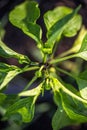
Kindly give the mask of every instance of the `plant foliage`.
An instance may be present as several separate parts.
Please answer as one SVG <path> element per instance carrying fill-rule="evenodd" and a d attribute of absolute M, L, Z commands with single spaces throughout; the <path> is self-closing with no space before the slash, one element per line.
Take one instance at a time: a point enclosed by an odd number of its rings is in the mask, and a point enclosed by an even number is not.
<path fill-rule="evenodd" d="M 80 10 L 80 6 L 79 6 L 75 9 L 74 10 L 68 7 L 63 6 L 57 7 L 53 10 L 46 12 L 43 17 L 44 21 L 47 31 L 46 35 L 47 39 L 45 43 L 43 42 L 42 37 L 42 31 L 41 27 L 37 24 L 37 19 L 38 19 L 40 15 L 40 11 L 38 5 L 38 3 L 34 1 L 25 1 L 25 2 L 19 5 L 18 5 L 10 12 L 9 17 L 10 22 L 16 27 L 18 28 L 31 38 L 35 40 L 36 44 L 42 55 L 42 63 L 38 62 L 33 62 L 28 56 L 21 54 L 18 53 L 14 51 L 7 46 L 5 44 L 1 39 L 0 42 L 0 56 L 6 58 L 14 58 L 18 60 L 19 64 L 23 64 L 24 65 L 20 68 L 14 65 L 9 65 L 5 63 L 0 62 L 0 105 L 5 111 L 3 115 L 6 119 L 12 118 L 14 121 L 31 122 L 34 117 L 35 108 L 35 104 L 37 99 L 40 95 L 44 95 L 44 91 L 52 91 L 54 99 L 54 103 L 55 102 L 57 107 L 58 107 L 54 115 L 52 120 L 52 124 L 53 130 L 59 130 L 59 129 L 68 125 L 75 124 L 84 123 L 82 122 L 87 122 L 87 80 L 86 76 L 87 74 L 87 70 L 86 70 L 80 74 L 70 73 L 68 71 L 61 69 L 61 62 L 66 61 L 72 58 L 81 58 L 86 61 L 87 61 L 87 37 L 86 30 L 84 30 L 85 33 L 80 32 L 80 33 L 77 39 L 71 48 L 71 49 L 66 52 L 65 52 L 57 57 L 54 56 L 56 50 L 54 49 L 57 44 L 61 41 L 59 40 L 64 38 L 62 37 L 71 37 L 75 36 L 80 29 L 82 24 L 82 19 L 78 12 Z M 27 86 L 19 93 L 15 95 L 9 95 L 4 93 L 4 90 L 8 88 L 8 84 L 13 78 L 19 74 L 29 71 L 33 71 L 32 70 L 36 71 L 34 76 Z M 77 83 L 78 89 L 62 80 L 60 73 L 63 73 L 67 75 L 71 78 Z M 42 81 L 34 88 L 30 90 L 29 86 L 33 84 L 38 78 Z M 6 104 L 6 101 L 8 105 L 4 105 Z M 83 37 L 82 39 L 80 38 Z"/>

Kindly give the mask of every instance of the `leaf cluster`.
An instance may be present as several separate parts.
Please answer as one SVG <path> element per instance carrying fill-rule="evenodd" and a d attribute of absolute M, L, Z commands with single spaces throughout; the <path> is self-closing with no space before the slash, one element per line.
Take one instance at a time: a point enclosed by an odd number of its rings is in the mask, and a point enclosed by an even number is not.
<path fill-rule="evenodd" d="M 31 38 L 35 40 L 36 44 L 36 45 L 40 51 L 41 56 L 42 60 L 42 63 L 38 62 L 34 62 L 30 60 L 28 56 L 21 54 L 18 53 L 14 51 L 7 46 L 5 44 L 1 39 L 0 42 L 0 56 L 6 58 L 16 58 L 20 64 L 24 64 L 23 65 L 22 69 L 14 65 L 9 65 L 5 63 L 0 62 L 0 106 L 5 110 L 3 114 L 5 119 L 12 118 L 14 121 L 31 122 L 34 116 L 35 109 L 35 105 L 36 101 L 39 96 L 40 95 L 44 95 L 44 91 L 52 91 L 54 99 L 54 103 L 55 102 L 57 107 L 58 107 L 53 117 L 52 122 L 52 126 L 54 130 L 57 130 L 68 125 L 75 124 L 84 123 L 82 122 L 87 122 L 87 80 L 86 76 L 87 74 L 87 70 L 78 75 L 70 73 L 65 70 L 61 69 L 60 64 L 61 66 L 61 62 L 68 60 L 72 58 L 80 58 L 86 61 L 87 61 L 87 32 L 83 27 L 81 30 L 78 36 L 78 37 L 72 47 L 67 51 L 60 55 L 56 57 L 54 56 L 56 49 L 56 45 L 58 45 L 60 41 L 64 37 L 71 37 L 75 36 L 80 29 L 82 25 L 82 18 L 78 13 L 81 7 L 79 6 L 75 9 L 74 10 L 68 7 L 63 6 L 57 7 L 53 10 L 46 12 L 43 17 L 44 21 L 47 31 L 46 35 L 47 39 L 45 43 L 43 42 L 42 37 L 42 31 L 41 27 L 37 24 L 37 19 L 38 19 L 40 15 L 40 11 L 38 5 L 38 3 L 34 1 L 25 1 L 25 2 L 19 5 L 18 5 L 10 12 L 9 17 L 10 22 L 16 27 L 18 28 Z M 29 71 L 31 71 L 34 70 L 35 74 L 31 81 L 29 81 L 29 82 L 21 92 L 15 95 L 6 95 L 4 92 L 5 89 L 7 89 L 9 83 L 13 78 L 19 74 Z M 73 86 L 64 82 L 58 73 L 62 73 L 61 72 L 67 75 L 76 81 L 79 91 Z M 30 90 L 29 88 L 38 78 L 42 81 L 34 88 Z M 8 105 L 4 105 L 6 104 L 6 101 Z"/>

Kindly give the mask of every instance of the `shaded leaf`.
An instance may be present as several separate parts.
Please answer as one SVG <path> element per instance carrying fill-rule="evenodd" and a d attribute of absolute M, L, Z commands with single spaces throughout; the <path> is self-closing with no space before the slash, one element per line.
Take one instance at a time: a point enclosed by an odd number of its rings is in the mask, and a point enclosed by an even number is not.
<path fill-rule="evenodd" d="M 13 94 L 8 95 L 3 93 L 0 93 L 0 112 L 3 116 L 2 115 L 2 120 L 6 119 L 4 116 L 6 112 L 6 109 L 11 105 L 16 102 L 19 98 L 17 95 L 13 95 Z"/>
<path fill-rule="evenodd" d="M 2 93 L 0 93 L 0 105 L 2 105 L 6 98 L 6 95 Z"/>
<path fill-rule="evenodd" d="M 22 63 L 20 64 L 24 63 L 28 63 L 28 65 L 30 61 L 28 57 L 24 55 L 18 53 L 14 51 L 7 46 L 0 40 L 0 56 L 7 58 L 14 58 L 18 59 L 19 63 Z"/>
<path fill-rule="evenodd" d="M 52 124 L 53 130 L 59 130 L 64 127 L 67 126 L 74 124 L 75 126 L 76 122 L 76 121 L 73 120 L 69 118 L 69 117 L 65 112 L 64 110 L 59 108 L 59 110 L 58 108 L 54 115 L 52 120 Z"/>
<path fill-rule="evenodd" d="M 19 28 L 26 34 L 32 38 L 38 43 L 41 45 L 42 30 L 41 29 L 39 25 L 35 23 L 37 22 L 35 21 L 39 18 L 40 12 L 40 11 L 38 7 L 38 3 L 33 1 L 27 1 L 15 7 L 11 12 L 9 16 L 9 19 L 11 23 L 15 26 Z"/>
<path fill-rule="evenodd" d="M 19 99 L 18 95 L 14 94 L 5 94 L 6 97 L 4 101 L 3 102 L 2 106 L 7 109 L 8 107 L 18 101 Z"/>
<path fill-rule="evenodd" d="M 33 103 L 34 97 L 30 97 L 22 99 L 19 100 L 9 107 L 8 108 L 5 115 L 6 117 L 10 117 L 15 114 L 17 113 L 21 115 L 23 123 L 24 122 L 30 122 L 32 119 L 34 115 L 34 107 L 35 107 Z"/>
<path fill-rule="evenodd" d="M 80 101 L 78 100 L 77 100 L 69 95 L 63 91 L 61 91 L 60 94 L 61 94 L 62 104 L 63 108 L 69 117 L 70 119 L 75 120 L 80 123 L 85 122 L 87 122 L 87 104 L 82 104 L 84 103 Z"/>
<path fill-rule="evenodd" d="M 78 123 L 77 122 L 69 118 L 69 117 L 64 110 L 62 106 L 62 102 L 61 97 L 59 92 L 55 92 L 54 94 L 54 98 L 55 102 L 57 105 L 58 106 L 57 110 L 54 115 L 52 120 L 52 124 L 53 130 L 58 130 L 66 126 L 68 126 L 74 124 L 74 125 Z"/>

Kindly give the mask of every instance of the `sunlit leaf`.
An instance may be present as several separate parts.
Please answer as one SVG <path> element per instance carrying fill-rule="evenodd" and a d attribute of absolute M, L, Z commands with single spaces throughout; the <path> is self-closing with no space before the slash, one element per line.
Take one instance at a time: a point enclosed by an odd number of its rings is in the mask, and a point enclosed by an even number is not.
<path fill-rule="evenodd" d="M 82 22 L 82 17 L 79 15 L 74 16 L 68 23 L 67 22 L 64 32 L 63 30 L 63 35 L 67 37 L 72 37 L 76 35 L 78 30 L 81 28 Z"/>
<path fill-rule="evenodd" d="M 49 30 L 47 34 L 48 38 L 48 39 L 45 45 L 46 48 L 50 48 L 51 49 L 50 52 L 47 53 L 50 53 L 52 52 L 52 47 L 53 49 L 54 43 L 58 40 L 59 42 L 59 38 L 60 39 L 62 34 L 66 28 L 66 27 L 68 23 L 77 13 L 80 7 L 76 8 L 72 13 L 66 15 L 61 19 L 55 23 L 54 24 Z M 68 31 L 67 35 L 69 33 Z"/>
<path fill-rule="evenodd" d="M 22 63 L 20 64 L 24 63 L 28 63 L 28 65 L 30 61 L 28 57 L 24 55 L 18 53 L 14 51 L 7 46 L 0 40 L 0 56 L 7 58 L 14 58 L 18 59 L 19 63 Z"/>
<path fill-rule="evenodd" d="M 42 31 L 39 25 L 35 23 L 37 22 L 35 21 L 39 18 L 40 12 L 40 11 L 38 7 L 38 3 L 33 1 L 27 1 L 15 7 L 11 12 L 9 16 L 9 19 L 11 23 L 15 26 L 19 28 L 27 35 L 34 39 L 37 43 L 41 44 Z"/>
<path fill-rule="evenodd" d="M 87 99 L 87 71 L 85 71 L 81 73 L 76 79 L 78 85 L 79 91 L 81 95 L 84 99 Z"/>
<path fill-rule="evenodd" d="M 82 43 L 84 37 L 87 32 L 87 30 L 83 25 L 76 39 L 75 40 L 75 41 L 72 47 L 68 50 L 61 54 L 60 56 L 62 56 L 62 57 L 73 53 L 77 53 L 81 47 Z"/>
<path fill-rule="evenodd" d="M 6 64 L 2 63 L 1 63 L 0 68 L 0 90 L 4 88 L 5 86 L 6 88 L 6 84 L 7 86 L 9 82 L 17 75 L 23 71 L 21 69 L 17 67 L 12 65 L 13 66 L 9 65 Z"/>
<path fill-rule="evenodd" d="M 87 32 L 86 28 L 84 26 L 80 29 L 82 30 L 80 32 L 74 43 L 72 48 L 71 49 L 71 53 L 73 53 L 78 52 L 80 48 L 84 37 Z"/>
<path fill-rule="evenodd" d="M 82 79 L 78 78 L 77 79 L 78 86 L 81 96 L 85 99 L 87 99 L 87 80 Z"/>
<path fill-rule="evenodd" d="M 44 17 L 44 21 L 48 31 L 57 21 L 58 21 L 64 17 L 69 14 L 74 10 L 68 7 L 62 6 L 58 6 L 60 7 L 56 7 L 54 10 L 50 11 L 47 11 L 49 12 L 45 13 Z M 66 27 L 63 33 L 63 35 L 70 37 L 70 36 L 74 36 L 80 28 L 81 26 L 82 21 L 81 16 L 77 14 L 77 15 L 72 18 L 66 25 Z"/>
<path fill-rule="evenodd" d="M 68 95 L 74 98 L 79 101 L 84 103 L 87 104 L 87 101 L 82 98 L 81 97 L 79 92 L 74 88 L 73 87 L 73 86 L 68 84 L 68 85 L 64 83 L 61 81 L 61 82 L 57 79 L 53 78 L 54 88 L 53 88 L 55 92 L 58 92 L 62 90 L 64 92 Z"/>
<path fill-rule="evenodd" d="M 47 30 L 48 30 L 58 21 L 68 14 L 72 12 L 72 9 L 69 8 L 64 6 L 60 6 L 55 8 L 54 9 L 49 11 L 44 14 L 44 20 Z"/>
<path fill-rule="evenodd" d="M 80 49 L 76 55 L 76 56 L 81 58 L 87 61 L 87 34 L 86 34 L 82 42 L 82 44 Z"/>
<path fill-rule="evenodd" d="M 41 93 L 42 87 L 42 82 L 40 85 L 35 88 L 34 88 L 30 90 L 24 91 L 20 93 L 19 92 L 19 96 L 32 96 L 39 95 Z"/>

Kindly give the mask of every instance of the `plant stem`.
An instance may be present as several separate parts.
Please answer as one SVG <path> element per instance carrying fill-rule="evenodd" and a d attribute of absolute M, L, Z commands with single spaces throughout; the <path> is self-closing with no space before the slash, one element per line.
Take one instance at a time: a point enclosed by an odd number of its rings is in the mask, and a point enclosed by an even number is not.
<path fill-rule="evenodd" d="M 72 49 L 70 49 L 66 51 L 59 55 L 59 58 L 64 57 L 72 53 Z"/>
<path fill-rule="evenodd" d="M 33 67 L 27 67 L 23 68 L 22 74 L 24 72 L 35 70 L 39 69 L 39 66 L 35 66 Z"/>
<path fill-rule="evenodd" d="M 55 64 L 69 59 L 77 57 L 76 56 L 76 54 L 75 54 L 61 58 L 57 57 L 59 58 L 52 59 L 49 63 L 51 64 Z"/>
<path fill-rule="evenodd" d="M 23 90 L 24 91 L 25 91 L 36 81 L 37 77 L 35 75 L 32 79 L 26 86 Z"/>
<path fill-rule="evenodd" d="M 75 74 L 74 76 L 70 73 L 60 68 L 56 67 L 57 70 L 71 77 L 75 79 Z"/>
<path fill-rule="evenodd" d="M 44 54 L 43 63 L 46 63 L 47 59 L 47 54 Z"/>

